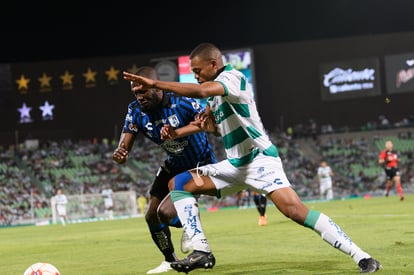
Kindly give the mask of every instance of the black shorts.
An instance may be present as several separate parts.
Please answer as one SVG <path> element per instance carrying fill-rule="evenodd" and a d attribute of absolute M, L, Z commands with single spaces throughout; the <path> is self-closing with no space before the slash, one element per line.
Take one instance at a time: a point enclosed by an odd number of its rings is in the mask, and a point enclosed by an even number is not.
<path fill-rule="evenodd" d="M 162 166 L 158 169 L 158 170 L 154 180 L 151 187 L 150 192 L 151 195 L 156 197 L 160 199 L 161 200 L 165 198 L 168 195 L 169 191 L 168 184 L 169 180 L 179 173 L 180 172 L 171 171 Z"/>
<path fill-rule="evenodd" d="M 385 173 L 388 180 L 392 180 L 395 176 L 400 176 L 399 168 L 395 168 L 397 167 L 393 168 L 385 168 Z"/>
<path fill-rule="evenodd" d="M 168 195 L 169 191 L 168 184 L 169 180 L 180 173 L 190 170 L 191 169 L 185 170 L 176 170 L 168 168 L 167 164 L 163 165 L 165 166 L 161 166 L 158 170 L 150 190 L 150 195 L 154 196 L 162 200 Z M 207 157 L 205 161 L 199 162 L 199 166 L 205 165 L 209 163 L 215 163 L 216 161 L 212 151 L 211 155 Z"/>

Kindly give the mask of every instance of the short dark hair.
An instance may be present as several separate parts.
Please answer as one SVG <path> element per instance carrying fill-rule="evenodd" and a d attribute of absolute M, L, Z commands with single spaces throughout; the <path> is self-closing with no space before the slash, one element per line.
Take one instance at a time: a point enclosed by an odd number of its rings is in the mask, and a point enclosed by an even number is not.
<path fill-rule="evenodd" d="M 199 56 L 203 59 L 207 60 L 212 59 L 216 59 L 220 57 L 221 59 L 221 53 L 219 49 L 214 44 L 206 42 L 204 42 L 195 47 L 190 54 L 190 59 L 194 58 L 195 56 Z"/>

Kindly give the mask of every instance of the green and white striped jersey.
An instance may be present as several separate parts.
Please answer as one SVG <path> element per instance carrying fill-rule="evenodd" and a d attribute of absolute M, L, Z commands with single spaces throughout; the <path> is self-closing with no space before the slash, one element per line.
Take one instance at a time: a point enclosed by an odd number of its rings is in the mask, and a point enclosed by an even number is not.
<path fill-rule="evenodd" d="M 224 96 L 214 96 L 207 99 L 207 103 L 210 107 L 214 115 L 223 140 L 227 158 L 236 168 L 252 161 L 256 155 L 260 152 L 266 155 L 278 157 L 278 151 L 276 146 L 272 144 L 265 130 L 262 122 L 257 110 L 252 91 L 247 79 L 241 72 L 232 68 L 231 65 L 226 65 L 225 70 L 217 76 L 215 80 L 223 85 L 225 92 Z"/>

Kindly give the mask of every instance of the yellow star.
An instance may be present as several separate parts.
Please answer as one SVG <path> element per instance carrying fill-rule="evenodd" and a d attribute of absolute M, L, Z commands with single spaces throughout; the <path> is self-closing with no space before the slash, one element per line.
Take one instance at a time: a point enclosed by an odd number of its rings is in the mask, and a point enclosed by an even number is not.
<path fill-rule="evenodd" d="M 114 81 L 118 80 L 118 76 L 119 70 L 116 70 L 112 65 L 109 70 L 105 71 L 105 73 L 106 73 L 108 77 L 107 79 L 108 81 L 111 80 L 116 80 Z"/>
<path fill-rule="evenodd" d="M 88 68 L 87 72 L 83 73 L 84 78 L 85 76 L 85 81 L 86 83 L 91 82 L 96 82 L 95 77 L 97 73 L 96 71 L 92 71 L 91 68 Z"/>
<path fill-rule="evenodd" d="M 75 76 L 72 74 L 68 74 L 70 73 L 66 70 L 64 75 L 61 75 L 60 78 L 61 78 L 63 82 L 61 83 L 64 85 L 72 85 L 72 78 Z"/>
<path fill-rule="evenodd" d="M 28 78 L 24 78 L 26 77 L 22 74 L 20 77 L 20 79 L 16 80 L 16 82 L 18 85 L 18 90 L 27 90 L 28 88 L 28 84 L 30 81 L 30 79 Z"/>
<path fill-rule="evenodd" d="M 43 87 L 50 87 L 50 82 L 52 78 L 52 77 L 46 75 L 48 74 L 44 73 L 43 73 L 41 77 L 38 78 L 39 83 L 40 81 L 40 85 L 41 89 Z"/>
<path fill-rule="evenodd" d="M 135 65 L 137 64 L 133 64 L 131 68 L 128 69 L 129 72 L 135 74 L 138 70 L 139 68 Z"/>

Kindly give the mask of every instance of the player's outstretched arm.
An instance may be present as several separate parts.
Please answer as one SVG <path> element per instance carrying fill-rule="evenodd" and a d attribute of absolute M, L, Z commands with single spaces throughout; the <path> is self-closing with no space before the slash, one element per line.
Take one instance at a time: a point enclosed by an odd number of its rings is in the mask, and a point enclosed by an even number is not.
<path fill-rule="evenodd" d="M 177 94 L 193 98 L 206 98 L 212 96 L 220 95 L 224 95 L 225 91 L 223 87 L 220 83 L 212 81 L 203 82 L 202 84 L 188 83 L 173 82 L 167 81 L 155 80 L 132 74 L 128 72 L 123 72 L 123 79 L 142 85 L 142 89 L 156 88 L 167 91 L 171 91 Z"/>
<path fill-rule="evenodd" d="M 192 123 L 185 126 L 176 129 L 169 125 L 164 125 L 160 132 L 162 141 L 163 140 L 172 140 L 194 134 L 203 131 L 200 127 Z"/>
<path fill-rule="evenodd" d="M 128 133 L 122 133 L 120 139 L 118 147 L 115 150 L 112 155 L 112 159 L 116 162 L 120 164 L 121 164 L 125 163 L 128 157 L 129 152 L 132 148 L 135 138 L 134 134 Z"/>

